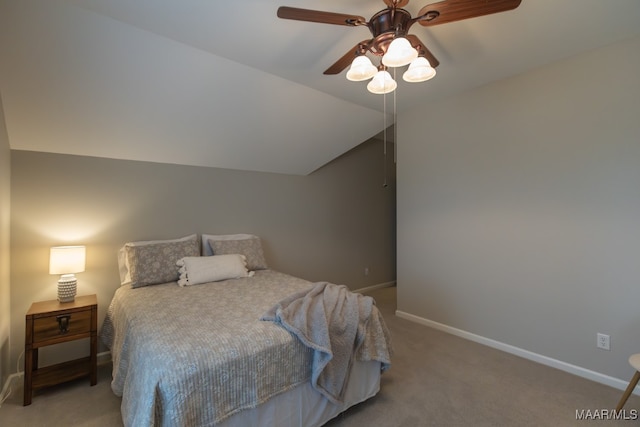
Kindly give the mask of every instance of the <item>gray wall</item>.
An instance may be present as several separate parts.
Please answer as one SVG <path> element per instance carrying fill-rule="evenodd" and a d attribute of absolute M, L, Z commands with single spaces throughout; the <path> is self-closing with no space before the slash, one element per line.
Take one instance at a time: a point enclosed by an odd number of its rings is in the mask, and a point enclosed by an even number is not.
<path fill-rule="evenodd" d="M 0 393 L 10 373 L 9 353 L 10 347 L 10 269 L 10 172 L 11 168 L 10 157 L 10 151 L 2 104 L 2 99 L 0 96 Z"/>
<path fill-rule="evenodd" d="M 626 358 L 639 351 L 640 309 L 640 182 L 640 38 L 635 38 L 532 71 L 401 115 L 398 142 L 398 310 L 599 373 L 626 381 L 633 375 Z M 596 349 L 597 332 L 611 335 L 611 352 Z"/>
<path fill-rule="evenodd" d="M 381 140 L 370 140 L 308 176 L 298 176 L 94 158 L 12 150 L 11 256 L 11 299 L 12 303 L 11 344 L 12 360 L 14 364 L 24 342 L 24 314 L 33 301 L 55 299 L 57 278 L 48 274 L 48 251 L 50 246 L 62 244 L 85 244 L 87 248 L 87 271 L 78 274 L 78 294 L 98 294 L 100 322 L 119 283 L 116 250 L 127 241 L 181 237 L 190 234 L 254 233 L 262 237 L 267 261 L 272 268 L 314 281 L 324 280 L 344 284 L 353 289 L 370 286 L 395 280 L 395 185 L 382 189 L 383 149 Z M 84 344 L 73 343 L 65 350 L 43 349 L 41 358 L 44 365 L 86 350 Z M 369 266 L 370 274 L 365 277 L 364 268 Z"/>

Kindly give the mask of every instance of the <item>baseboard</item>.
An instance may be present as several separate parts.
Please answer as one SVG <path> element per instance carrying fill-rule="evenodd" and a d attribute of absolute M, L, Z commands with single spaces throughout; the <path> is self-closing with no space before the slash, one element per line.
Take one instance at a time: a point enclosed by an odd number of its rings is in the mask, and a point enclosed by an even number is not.
<path fill-rule="evenodd" d="M 16 373 L 9 375 L 3 387 L 2 392 L 0 395 L 1 399 L 0 400 L 0 406 L 4 400 L 9 397 L 9 394 L 13 393 L 14 390 L 18 389 L 18 384 L 22 381 L 23 373 Z"/>
<path fill-rule="evenodd" d="M 111 360 L 111 355 L 110 351 L 106 351 L 97 354 L 97 364 L 100 365 L 108 363 L 110 363 L 112 359 Z"/>
<path fill-rule="evenodd" d="M 378 289 L 395 286 L 396 285 L 396 281 L 389 281 L 391 282 L 386 282 L 366 287 L 354 290 L 353 291 L 353 292 L 360 293 L 367 293 Z"/>
<path fill-rule="evenodd" d="M 396 315 L 401 318 L 433 328 L 453 335 L 509 353 L 554 368 L 606 385 L 622 390 L 626 389 L 628 382 L 623 380 L 590 370 L 520 348 L 443 324 L 408 313 L 396 309 Z M 637 387 L 633 394 L 640 395 L 640 387 Z"/>
<path fill-rule="evenodd" d="M 11 386 L 12 382 L 12 378 L 10 375 L 5 382 L 0 393 L 0 407 L 13 389 Z"/>

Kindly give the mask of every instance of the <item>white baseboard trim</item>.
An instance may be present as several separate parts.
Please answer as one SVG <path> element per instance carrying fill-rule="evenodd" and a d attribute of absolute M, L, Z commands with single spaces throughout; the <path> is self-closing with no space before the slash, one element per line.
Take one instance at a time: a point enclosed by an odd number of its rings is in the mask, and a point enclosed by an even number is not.
<path fill-rule="evenodd" d="M 16 373 L 9 375 L 3 387 L 2 392 L 0 395 L 1 399 L 0 400 L 0 405 L 4 399 L 9 397 L 8 395 L 13 393 L 18 387 L 18 383 L 22 381 L 23 374 L 21 371 L 20 373 Z"/>
<path fill-rule="evenodd" d="M 6 380 L 1 391 L 0 392 L 0 406 L 1 406 L 5 399 L 6 399 L 13 389 L 13 387 L 11 387 L 12 381 L 12 376 L 10 375 Z"/>
<path fill-rule="evenodd" d="M 456 336 L 488 346 L 523 358 L 579 376 L 620 390 L 625 390 L 629 382 L 623 380 L 590 370 L 520 348 L 459 329 L 437 322 L 398 310 L 396 310 L 396 315 L 401 318 L 439 330 Z M 640 395 L 640 387 L 637 387 L 633 394 Z"/>
<path fill-rule="evenodd" d="M 99 365 L 108 363 L 112 360 L 110 351 L 106 351 L 97 354 L 97 364 Z"/>
<path fill-rule="evenodd" d="M 371 292 L 371 291 L 383 288 L 395 286 L 396 285 L 396 281 L 389 281 L 391 282 L 386 282 L 366 287 L 354 290 L 352 292 L 360 293 L 364 293 Z"/>

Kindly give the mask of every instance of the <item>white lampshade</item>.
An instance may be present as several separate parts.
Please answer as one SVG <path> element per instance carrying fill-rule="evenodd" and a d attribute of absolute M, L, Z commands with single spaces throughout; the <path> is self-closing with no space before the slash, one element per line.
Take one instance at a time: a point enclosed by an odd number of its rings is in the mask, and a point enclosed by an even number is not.
<path fill-rule="evenodd" d="M 356 57 L 353 61 L 349 70 L 346 75 L 346 78 L 351 81 L 363 81 L 372 78 L 376 74 L 378 70 L 372 63 L 368 57 L 364 55 L 361 55 Z"/>
<path fill-rule="evenodd" d="M 368 83 L 367 88 L 371 93 L 378 94 L 383 94 L 391 92 L 396 89 L 397 83 L 393 79 L 389 72 L 385 70 L 381 70 L 374 76 L 372 80 Z"/>
<path fill-rule="evenodd" d="M 58 299 L 61 303 L 74 301 L 77 288 L 77 280 L 74 274 L 85 271 L 85 263 L 86 253 L 85 246 L 62 246 L 58 247 L 51 247 L 50 252 L 49 273 L 62 275 L 58 281 Z"/>
<path fill-rule="evenodd" d="M 61 246 L 57 247 L 52 247 L 50 253 L 49 274 L 70 274 L 82 272 L 85 270 L 85 259 L 86 253 L 85 246 Z"/>
<path fill-rule="evenodd" d="M 418 57 L 411 62 L 407 71 L 403 75 L 403 79 L 408 82 L 421 82 L 426 81 L 432 78 L 436 75 L 436 70 L 432 67 L 427 59 L 423 57 Z"/>
<path fill-rule="evenodd" d="M 405 37 L 398 37 L 391 42 L 386 52 L 382 58 L 382 63 L 387 66 L 392 67 L 400 67 L 411 63 L 418 55 L 417 50 L 411 46 L 410 42 Z"/>

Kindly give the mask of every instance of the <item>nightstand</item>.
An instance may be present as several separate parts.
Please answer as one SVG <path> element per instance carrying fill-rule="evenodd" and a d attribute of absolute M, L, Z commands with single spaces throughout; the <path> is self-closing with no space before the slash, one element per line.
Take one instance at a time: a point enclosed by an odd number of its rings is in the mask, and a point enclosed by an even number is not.
<path fill-rule="evenodd" d="M 89 375 L 91 387 L 97 383 L 97 295 L 77 296 L 74 301 L 62 303 L 56 300 L 33 303 L 26 315 L 25 346 L 24 399 L 24 406 L 30 405 L 34 389 L 46 387 L 79 378 Z M 42 368 L 38 368 L 38 350 L 42 347 L 76 340 L 90 338 L 90 356 Z"/>

